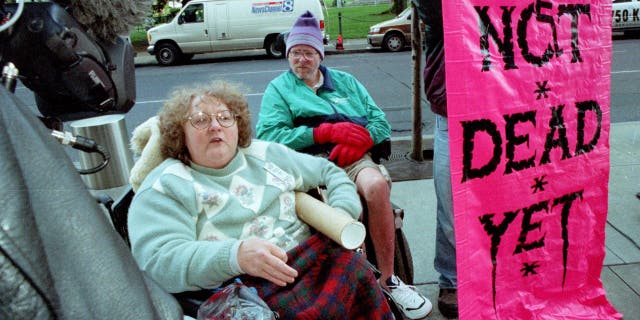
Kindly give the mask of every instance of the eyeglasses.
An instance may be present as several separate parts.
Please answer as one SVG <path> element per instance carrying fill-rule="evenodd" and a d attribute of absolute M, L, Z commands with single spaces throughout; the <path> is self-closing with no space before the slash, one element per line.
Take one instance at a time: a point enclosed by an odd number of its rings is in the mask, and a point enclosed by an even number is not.
<path fill-rule="evenodd" d="M 295 59 L 299 59 L 303 57 L 307 60 L 311 60 L 317 56 L 315 55 L 319 54 L 315 51 L 291 51 L 289 54 L 289 56 Z"/>
<path fill-rule="evenodd" d="M 236 121 L 236 115 L 232 112 L 228 110 L 224 110 L 213 114 L 209 114 L 201 111 L 196 112 L 192 114 L 187 118 L 193 127 L 199 130 L 203 130 L 208 129 L 214 117 L 221 127 L 227 128 L 232 126 Z"/>

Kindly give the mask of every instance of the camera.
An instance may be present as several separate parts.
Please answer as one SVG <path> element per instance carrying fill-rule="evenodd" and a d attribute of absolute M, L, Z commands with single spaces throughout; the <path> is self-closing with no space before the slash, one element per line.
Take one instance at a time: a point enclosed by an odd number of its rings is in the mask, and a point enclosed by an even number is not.
<path fill-rule="evenodd" d="M 111 41 L 100 40 L 90 36 L 87 30 L 61 5 L 51 2 L 37 2 L 39 3 L 7 4 L 0 7 L 5 18 L 20 15 L 15 22 L 0 34 L 0 62 L 3 67 L 10 61 L 18 68 L 20 81 L 34 93 L 38 109 L 44 117 L 68 121 L 116 113 L 127 113 L 135 103 L 135 82 L 132 44 L 126 38 L 118 36 Z"/>

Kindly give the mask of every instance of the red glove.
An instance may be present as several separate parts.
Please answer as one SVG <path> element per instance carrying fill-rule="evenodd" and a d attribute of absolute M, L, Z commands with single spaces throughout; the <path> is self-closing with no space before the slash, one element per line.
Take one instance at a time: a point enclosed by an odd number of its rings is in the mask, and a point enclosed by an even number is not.
<path fill-rule="evenodd" d="M 366 148 L 361 146 L 347 145 L 343 144 L 339 144 L 334 147 L 329 156 L 329 160 L 333 161 L 340 167 L 345 167 L 353 163 L 362 158 L 369 148 Z"/>
<path fill-rule="evenodd" d="M 340 122 L 336 123 L 324 123 L 314 129 L 313 132 L 314 141 L 319 144 L 331 143 L 352 145 L 357 146 L 366 146 L 367 150 L 373 145 L 373 141 L 367 129 L 359 125 L 348 122 Z"/>

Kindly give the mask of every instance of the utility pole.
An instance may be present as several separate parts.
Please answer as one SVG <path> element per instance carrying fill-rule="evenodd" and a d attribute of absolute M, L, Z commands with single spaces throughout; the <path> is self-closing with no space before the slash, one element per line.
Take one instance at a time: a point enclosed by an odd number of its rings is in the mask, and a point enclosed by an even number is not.
<path fill-rule="evenodd" d="M 412 78 L 413 108 L 412 148 L 411 159 L 418 161 L 423 161 L 424 159 L 422 149 L 422 126 L 421 89 L 422 69 L 421 65 L 422 57 L 422 37 L 419 18 L 416 6 L 412 4 L 412 11 L 411 15 L 412 21 L 412 41 L 413 80 Z"/>

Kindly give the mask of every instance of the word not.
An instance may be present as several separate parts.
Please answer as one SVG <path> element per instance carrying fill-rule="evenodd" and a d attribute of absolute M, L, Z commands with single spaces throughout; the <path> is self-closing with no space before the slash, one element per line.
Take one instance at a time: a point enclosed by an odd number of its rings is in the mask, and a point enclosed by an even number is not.
<path fill-rule="evenodd" d="M 537 0 L 521 10 L 516 29 L 517 37 L 517 42 L 521 50 L 521 54 L 525 61 L 535 66 L 541 67 L 550 61 L 553 56 L 560 57 L 563 53 L 558 44 L 558 33 L 556 21 L 564 17 L 571 18 L 570 27 L 567 31 L 571 34 L 571 48 L 572 56 L 571 63 L 582 62 L 579 46 L 579 15 L 585 15 L 590 18 L 590 4 L 566 4 L 558 5 L 555 12 L 555 16 L 549 12 L 554 7 L 552 2 L 541 0 Z M 498 47 L 498 52 L 502 55 L 505 70 L 518 69 L 515 60 L 513 36 L 512 16 L 516 6 L 500 6 L 502 13 L 501 19 L 503 26 L 502 30 L 503 40 L 499 37 L 496 26 L 492 23 L 489 14 L 490 6 L 475 6 L 474 8 L 480 20 L 480 49 L 484 54 L 481 71 L 489 71 L 491 66 L 489 50 L 489 35 Z M 527 27 L 533 23 L 539 23 L 548 24 L 552 32 L 552 42 L 542 54 L 536 55 L 529 50 Z M 532 19 L 535 14 L 535 20 Z"/>

